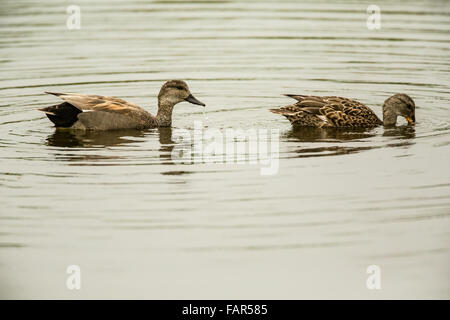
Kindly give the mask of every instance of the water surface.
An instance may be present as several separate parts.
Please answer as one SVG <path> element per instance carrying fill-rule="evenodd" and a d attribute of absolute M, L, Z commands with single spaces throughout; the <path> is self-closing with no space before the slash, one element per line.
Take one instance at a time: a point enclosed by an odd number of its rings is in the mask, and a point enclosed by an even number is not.
<path fill-rule="evenodd" d="M 0 164 L 0 297 L 6 298 L 331 298 L 450 298 L 449 283 L 450 150 L 449 73 L 450 8 L 448 1 L 377 2 L 382 11 L 382 30 L 367 30 L 366 2 L 228 1 L 151 1 L 76 1 L 82 12 L 81 30 L 66 30 L 68 1 L 3 1 L 0 11 Z M 103 133 L 56 131 L 45 116 L 34 109 L 56 103 L 56 97 L 45 95 L 44 90 L 119 96 L 155 112 L 157 94 L 164 81 L 174 78 L 185 79 L 196 97 L 207 104 L 205 116 L 201 107 L 183 103 L 175 107 L 173 128 Z M 380 117 L 382 103 L 389 95 L 399 92 L 410 94 L 416 101 L 418 125 L 409 128 L 402 119 L 399 127 L 352 131 L 293 130 L 287 120 L 267 110 L 292 103 L 283 93 L 347 96 L 369 104 Z M 211 129 L 280 129 L 278 174 L 261 176 L 259 164 L 179 164 L 172 162 L 172 150 L 177 146 L 176 129 L 193 130 L 196 119 Z M 66 267 L 74 263 L 82 267 L 82 290 L 72 292 L 66 288 Z M 366 267 L 377 264 L 382 269 L 382 290 L 366 289 Z"/>

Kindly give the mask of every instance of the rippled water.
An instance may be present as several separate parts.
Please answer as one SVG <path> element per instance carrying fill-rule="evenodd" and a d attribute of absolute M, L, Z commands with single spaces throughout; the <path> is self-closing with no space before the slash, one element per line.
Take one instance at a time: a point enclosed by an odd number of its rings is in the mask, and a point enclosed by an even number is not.
<path fill-rule="evenodd" d="M 390 1 L 377 1 L 382 13 L 382 30 L 367 30 L 367 2 L 341 1 L 333 4 L 317 1 L 304 2 L 166 1 L 8 1 L 2 1 L 0 12 L 0 162 L 0 297 L 10 298 L 449 298 L 450 132 L 449 93 L 450 7 L 448 1 L 394 3 Z M 185 79 L 196 97 L 207 104 L 205 116 L 201 107 L 183 103 L 175 107 L 173 129 L 92 133 L 57 131 L 37 108 L 57 103 L 56 97 L 45 95 L 44 90 L 118 96 L 155 111 L 157 93 L 165 80 L 174 78 Z M 292 103 L 283 93 L 350 96 L 368 104 L 381 116 L 382 101 L 395 92 L 409 93 L 416 101 L 418 122 L 414 128 L 402 125 L 394 129 L 377 128 L 363 131 L 292 130 L 288 121 L 267 109 Z M 210 129 L 280 128 L 279 172 L 270 176 L 260 175 L 260 164 L 175 164 L 170 156 L 177 145 L 176 129 L 194 130 L 194 120 L 201 120 Z M 66 287 L 66 268 L 73 263 L 82 267 L 82 290 L 69 291 Z M 366 289 L 366 267 L 378 264 L 382 273 L 382 290 Z M 82 19 L 80 31 L 66 29 L 67 5 L 80 5 Z"/>

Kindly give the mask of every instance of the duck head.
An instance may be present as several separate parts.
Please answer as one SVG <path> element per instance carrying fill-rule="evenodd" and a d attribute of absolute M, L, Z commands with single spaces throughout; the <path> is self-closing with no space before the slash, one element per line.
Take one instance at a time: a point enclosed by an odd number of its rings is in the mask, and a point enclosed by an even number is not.
<path fill-rule="evenodd" d="M 163 103 L 167 103 L 173 106 L 174 105 L 183 101 L 187 101 L 193 104 L 204 106 L 206 105 L 195 98 L 191 93 L 185 81 L 179 80 L 170 80 L 165 83 L 162 87 L 160 91 L 158 96 L 158 100 Z"/>
<path fill-rule="evenodd" d="M 397 116 L 403 116 L 407 120 L 408 124 L 413 125 L 415 124 L 415 104 L 412 98 L 405 94 L 395 94 L 386 100 L 383 105 L 383 122 L 385 126 L 395 125 L 397 120 Z"/>

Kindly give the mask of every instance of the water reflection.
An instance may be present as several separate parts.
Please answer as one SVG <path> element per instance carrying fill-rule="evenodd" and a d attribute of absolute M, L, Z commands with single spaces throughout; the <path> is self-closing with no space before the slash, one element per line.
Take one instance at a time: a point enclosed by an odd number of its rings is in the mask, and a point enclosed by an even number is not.
<path fill-rule="evenodd" d="M 156 129 L 159 135 L 159 140 L 162 146 L 163 145 L 172 145 L 176 142 L 172 141 L 172 128 L 170 127 L 162 127 Z"/>
<path fill-rule="evenodd" d="M 308 157 L 329 156 L 354 153 L 376 148 L 383 147 L 379 140 L 375 140 L 376 136 L 393 137 L 384 146 L 390 147 L 407 146 L 413 143 L 409 140 L 415 137 L 415 128 L 410 126 L 398 126 L 400 127 L 367 129 L 361 128 L 354 129 L 332 128 L 322 129 L 316 128 L 294 127 L 282 136 L 289 141 L 297 143 L 300 148 L 294 151 L 298 158 Z M 46 145 L 50 146 L 68 148 L 99 148 L 124 145 L 148 141 L 148 138 L 154 137 L 153 142 L 159 141 L 158 147 L 152 150 L 157 151 L 156 156 L 160 164 L 173 165 L 172 152 L 176 144 L 172 138 L 172 127 L 147 130 L 89 131 L 81 131 L 66 129 L 58 129 L 46 139 Z M 97 162 L 103 160 L 113 161 L 128 157 L 108 154 L 65 154 L 58 153 L 57 157 L 61 160 L 79 161 L 84 160 Z M 392 140 L 403 139 L 393 143 Z M 384 130 L 381 136 L 379 130 Z M 307 146 L 300 143 L 309 143 Z"/>
<path fill-rule="evenodd" d="M 302 142 L 314 142 L 318 141 L 322 142 L 327 141 L 345 141 L 362 139 L 374 137 L 376 134 L 373 129 L 358 128 L 356 129 L 330 128 L 323 129 L 319 128 L 293 127 L 287 134 L 287 138 Z"/>
<path fill-rule="evenodd" d="M 285 136 L 292 141 L 315 143 L 313 142 L 322 143 L 317 147 L 303 147 L 295 151 L 298 155 L 295 157 L 302 158 L 307 157 L 330 156 L 355 153 L 381 147 L 374 139 L 378 134 L 377 129 L 355 128 L 350 129 L 346 128 L 329 128 L 323 129 L 299 127 L 293 127 Z M 414 127 L 408 126 L 401 126 L 392 128 L 385 128 L 382 137 L 391 137 L 401 139 L 411 139 L 415 137 L 415 131 Z M 391 142 L 386 145 L 391 147 L 408 146 L 413 143 L 409 141 L 402 141 L 404 142 L 391 144 Z M 355 142 L 359 145 L 349 145 L 349 142 Z M 366 140 L 370 138 L 372 140 Z"/>
<path fill-rule="evenodd" d="M 415 138 L 415 127 L 413 126 L 408 126 L 404 125 L 406 126 L 401 126 L 390 128 L 385 128 L 383 135 L 383 136 L 388 137 L 395 137 L 401 139 L 410 139 Z"/>
<path fill-rule="evenodd" d="M 172 139 L 172 128 L 158 128 L 147 130 L 128 130 L 106 131 L 84 131 L 68 129 L 56 129 L 54 133 L 48 136 L 45 144 L 48 146 L 64 148 L 64 150 L 58 150 L 55 155 L 58 160 L 77 162 L 77 165 L 116 165 L 123 162 L 122 160 L 127 159 L 127 164 L 131 163 L 129 160 L 158 158 L 158 164 L 173 164 L 171 157 L 171 153 L 176 143 Z M 122 152 L 112 152 L 104 149 L 106 147 L 122 147 L 127 146 L 137 146 L 137 148 L 122 150 Z M 94 149 L 99 151 L 97 152 L 87 151 L 86 149 Z M 150 143 L 150 149 L 147 147 Z"/>
<path fill-rule="evenodd" d="M 89 148 L 124 145 L 138 141 L 145 136 L 145 131 L 131 130 L 105 131 L 85 131 L 65 129 L 56 129 L 54 133 L 47 137 L 46 141 L 46 145 L 51 146 L 69 148 Z"/>
<path fill-rule="evenodd" d="M 160 151 L 160 155 L 159 156 L 162 164 L 171 165 L 173 164 L 172 159 L 172 151 L 174 147 L 175 143 L 172 139 L 172 130 L 169 126 L 165 128 L 158 128 L 157 130 L 159 137 L 159 141 L 161 145 L 159 151 Z"/>

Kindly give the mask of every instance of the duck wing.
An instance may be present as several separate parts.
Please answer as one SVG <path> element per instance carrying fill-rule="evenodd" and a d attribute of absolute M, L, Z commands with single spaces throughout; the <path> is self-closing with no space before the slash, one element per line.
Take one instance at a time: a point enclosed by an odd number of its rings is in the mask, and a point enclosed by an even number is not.
<path fill-rule="evenodd" d="M 119 98 L 96 95 L 87 95 L 72 93 L 65 93 L 45 92 L 59 97 L 75 109 L 86 112 L 77 113 L 75 118 L 71 127 L 75 129 L 100 130 L 127 129 L 141 129 L 146 127 L 154 117 L 148 112 L 136 105 Z M 60 115 L 61 118 L 66 115 Z"/>
<path fill-rule="evenodd" d="M 324 116 L 319 113 L 317 113 L 315 108 L 312 109 L 308 108 L 300 107 L 296 105 L 290 105 L 276 109 L 269 109 L 272 113 L 279 114 L 283 115 L 290 121 L 292 125 L 296 126 L 305 127 L 312 127 L 321 128 L 329 126 Z"/>
<path fill-rule="evenodd" d="M 96 95 L 88 95 L 72 93 L 64 93 L 46 92 L 47 94 L 51 94 L 59 97 L 63 100 L 69 103 L 75 107 L 81 110 L 102 111 L 107 112 L 118 113 L 125 114 L 123 113 L 146 111 L 134 104 L 119 98 L 113 97 L 104 96 Z"/>

